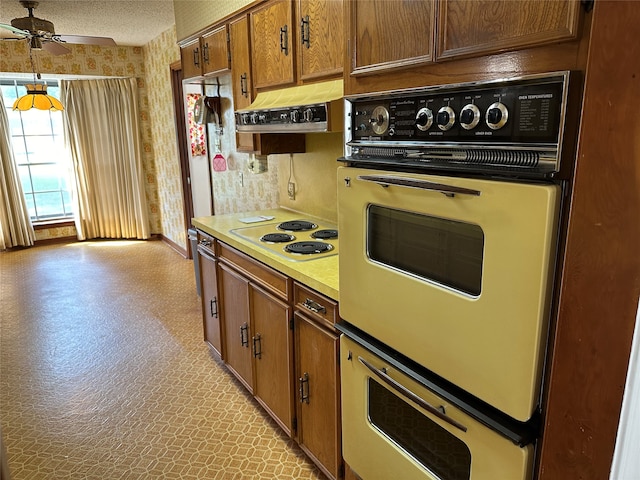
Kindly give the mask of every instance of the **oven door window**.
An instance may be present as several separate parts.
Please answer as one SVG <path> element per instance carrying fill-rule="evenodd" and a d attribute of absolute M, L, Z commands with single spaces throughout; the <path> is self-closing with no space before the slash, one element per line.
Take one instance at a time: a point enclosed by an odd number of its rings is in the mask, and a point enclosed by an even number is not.
<path fill-rule="evenodd" d="M 370 422 L 395 443 L 425 468 L 440 478 L 450 480 L 466 480 L 470 479 L 471 459 L 471 453 L 465 443 L 440 426 L 411 405 L 372 379 L 368 377 L 368 413 Z"/>
<path fill-rule="evenodd" d="M 484 234 L 480 226 L 462 222 L 375 205 L 369 205 L 367 217 L 367 250 L 370 259 L 390 267 L 451 288 L 476 297 L 481 294 L 484 239 Z"/>

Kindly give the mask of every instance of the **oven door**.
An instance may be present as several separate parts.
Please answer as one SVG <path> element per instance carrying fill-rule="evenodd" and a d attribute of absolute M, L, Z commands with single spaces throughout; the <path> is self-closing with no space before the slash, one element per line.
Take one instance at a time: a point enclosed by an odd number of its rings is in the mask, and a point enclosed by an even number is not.
<path fill-rule="evenodd" d="M 342 335 L 341 340 L 342 407 L 343 413 L 343 456 L 351 468 L 362 478 L 368 480 L 384 479 L 475 480 L 491 480 L 502 479 L 519 480 L 531 478 L 534 449 L 532 444 L 522 448 L 488 428 L 400 372 L 360 345 Z"/>
<path fill-rule="evenodd" d="M 338 171 L 339 226 L 341 251 L 339 265 L 341 290 L 340 307 L 341 318 L 515 419 L 525 421 L 530 418 L 538 402 L 542 364 L 546 336 L 554 259 L 560 191 L 559 186 L 400 173 L 341 167 Z"/>

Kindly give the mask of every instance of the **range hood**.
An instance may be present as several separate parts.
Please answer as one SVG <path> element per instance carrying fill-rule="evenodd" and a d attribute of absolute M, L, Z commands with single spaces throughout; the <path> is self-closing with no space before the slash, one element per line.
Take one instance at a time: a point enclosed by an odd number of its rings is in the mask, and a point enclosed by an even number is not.
<path fill-rule="evenodd" d="M 291 133 L 332 132 L 343 131 L 344 126 L 343 107 L 343 79 L 318 83 L 259 93 L 253 103 L 246 108 L 235 111 L 236 127 L 237 132 L 262 133 Z"/>

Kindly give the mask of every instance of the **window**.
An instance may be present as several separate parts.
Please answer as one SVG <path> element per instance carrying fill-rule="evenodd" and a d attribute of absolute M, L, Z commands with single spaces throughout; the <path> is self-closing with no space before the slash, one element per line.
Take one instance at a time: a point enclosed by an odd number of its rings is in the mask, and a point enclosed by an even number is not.
<path fill-rule="evenodd" d="M 40 223 L 73 218 L 71 203 L 69 167 L 70 163 L 63 144 L 62 113 L 33 109 L 23 112 L 11 110 L 15 100 L 26 93 L 25 84 L 34 82 L 23 80 L 0 79 L 0 85 L 10 126 L 13 150 L 27 206 L 32 222 Z M 47 81 L 48 93 L 59 98 L 59 86 L 57 81 Z"/>

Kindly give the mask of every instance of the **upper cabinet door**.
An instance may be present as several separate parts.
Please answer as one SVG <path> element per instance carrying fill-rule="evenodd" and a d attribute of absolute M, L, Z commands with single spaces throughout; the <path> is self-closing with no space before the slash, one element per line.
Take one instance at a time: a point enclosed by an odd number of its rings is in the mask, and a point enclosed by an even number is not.
<path fill-rule="evenodd" d="M 349 16 L 350 26 L 350 49 L 349 56 L 351 60 L 350 72 L 352 75 L 376 73 L 381 70 L 418 65 L 434 61 L 435 0 L 350 0 Z"/>
<path fill-rule="evenodd" d="M 315 79 L 319 77 L 340 76 L 343 71 L 344 47 L 344 16 L 342 0 L 298 0 L 298 6 L 297 13 L 299 30 L 298 37 L 298 57 L 300 77 L 302 81 Z"/>
<path fill-rule="evenodd" d="M 294 62 L 295 53 L 293 45 L 294 37 L 292 0 L 276 0 L 268 3 L 263 7 L 252 11 L 250 15 L 251 31 L 253 81 L 256 89 L 294 83 L 295 79 Z"/>
<path fill-rule="evenodd" d="M 574 39 L 577 35 L 579 12 L 579 1 L 573 0 L 441 0 L 439 5 L 438 22 L 439 33 L 438 37 L 438 59 L 466 56 L 474 56 Z"/>
<path fill-rule="evenodd" d="M 203 74 L 211 74 L 229 71 L 230 67 L 229 40 L 227 26 L 225 25 L 202 36 L 201 42 L 203 70 Z"/>
<path fill-rule="evenodd" d="M 183 72 L 183 77 L 186 79 L 202 76 L 202 65 L 201 54 L 200 39 L 198 38 L 184 45 L 180 48 L 181 54 L 181 64 Z"/>

